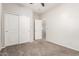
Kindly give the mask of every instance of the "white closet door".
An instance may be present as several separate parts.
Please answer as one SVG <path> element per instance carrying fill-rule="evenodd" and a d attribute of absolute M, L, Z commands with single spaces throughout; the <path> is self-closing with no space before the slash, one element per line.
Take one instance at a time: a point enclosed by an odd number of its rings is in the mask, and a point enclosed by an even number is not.
<path fill-rule="evenodd" d="M 40 39 L 42 39 L 42 20 L 35 20 L 35 40 Z"/>
<path fill-rule="evenodd" d="M 30 40 L 30 17 L 26 16 L 21 16 L 19 17 L 20 23 L 19 22 L 20 26 L 20 34 L 19 32 L 20 36 L 19 42 L 22 43 L 29 42 Z"/>
<path fill-rule="evenodd" d="M 14 44 L 18 44 L 18 16 L 11 14 L 4 14 L 4 22 L 5 26 L 4 24 L 5 28 L 5 46 L 14 45 Z"/>

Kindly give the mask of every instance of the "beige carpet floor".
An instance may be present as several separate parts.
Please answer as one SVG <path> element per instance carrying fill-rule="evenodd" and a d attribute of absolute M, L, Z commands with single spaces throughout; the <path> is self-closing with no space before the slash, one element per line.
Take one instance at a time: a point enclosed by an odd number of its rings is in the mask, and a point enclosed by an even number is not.
<path fill-rule="evenodd" d="M 0 55 L 3 56 L 79 56 L 79 51 L 77 51 L 64 47 L 50 42 L 42 40 L 37 40 L 33 42 L 29 42 L 17 45 L 10 46 L 6 47 L 0 51 Z"/>

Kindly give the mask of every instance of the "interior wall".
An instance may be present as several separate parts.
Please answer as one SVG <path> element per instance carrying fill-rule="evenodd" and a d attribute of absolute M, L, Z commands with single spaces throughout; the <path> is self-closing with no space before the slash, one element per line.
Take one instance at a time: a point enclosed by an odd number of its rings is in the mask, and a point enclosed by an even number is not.
<path fill-rule="evenodd" d="M 13 4 L 9 3 L 11 4 L 7 3 L 5 4 L 4 2 L 3 7 L 3 14 L 7 13 L 12 14 L 14 14 L 20 16 L 26 16 L 30 18 L 30 26 L 29 24 L 30 28 L 29 33 L 30 33 L 30 37 L 29 41 L 33 41 L 33 20 L 34 22 L 33 17 L 33 13 L 31 9 L 19 6 L 15 4 Z M 19 24 L 21 24 L 20 22 Z M 19 32 L 21 32 L 20 30 Z M 3 20 L 3 22 L 4 22 L 4 21 Z M 3 24 L 3 26 L 4 26 L 4 25 Z M 4 30 L 4 29 L 3 28 L 3 30 Z M 3 37 L 4 37 L 4 36 L 3 35 Z"/>
<path fill-rule="evenodd" d="M 79 4 L 75 3 L 77 4 L 73 3 L 75 4 L 70 3 L 72 4 L 65 3 L 67 4 L 62 4 L 54 9 L 52 9 L 52 10 L 45 14 L 44 14 L 42 18 L 45 18 L 46 20 L 46 40 L 47 40 L 60 45 L 73 49 L 78 50 L 79 52 Z"/>
<path fill-rule="evenodd" d="M 2 4 L 0 2 L 0 50 L 1 48 L 1 21 L 2 9 Z"/>

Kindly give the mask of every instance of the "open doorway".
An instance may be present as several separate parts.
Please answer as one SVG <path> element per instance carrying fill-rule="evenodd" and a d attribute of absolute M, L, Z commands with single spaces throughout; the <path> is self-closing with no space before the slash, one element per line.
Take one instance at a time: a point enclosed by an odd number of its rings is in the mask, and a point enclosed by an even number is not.
<path fill-rule="evenodd" d="M 44 39 L 45 41 L 46 37 L 46 29 L 45 20 L 41 20 L 37 19 L 35 21 L 35 40 L 42 39 Z"/>
<path fill-rule="evenodd" d="M 36 21 L 35 19 L 35 40 L 42 39 L 42 31 L 43 27 L 42 24 L 42 20 L 37 19 Z"/>

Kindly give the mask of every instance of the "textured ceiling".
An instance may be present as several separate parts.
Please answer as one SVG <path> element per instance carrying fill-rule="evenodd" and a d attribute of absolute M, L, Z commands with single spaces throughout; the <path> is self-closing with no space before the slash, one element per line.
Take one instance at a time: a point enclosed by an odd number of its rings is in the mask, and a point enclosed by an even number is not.
<path fill-rule="evenodd" d="M 58 3 L 43 3 L 45 4 L 44 8 L 41 4 L 42 3 L 31 3 L 33 4 L 27 3 L 5 3 L 7 4 L 4 3 L 5 6 L 8 6 L 6 5 L 11 6 L 11 5 L 14 6 L 12 5 L 22 7 L 28 8 L 27 7 L 31 9 L 36 13 L 39 14 L 43 14 L 58 6 L 60 4 Z"/>
<path fill-rule="evenodd" d="M 58 5 L 60 4 L 54 3 L 45 3 L 45 4 L 44 8 L 40 3 L 34 3 L 32 4 L 26 3 L 21 4 L 30 8 L 35 12 L 39 14 L 41 14 L 45 13 L 51 9 L 57 6 Z"/>

